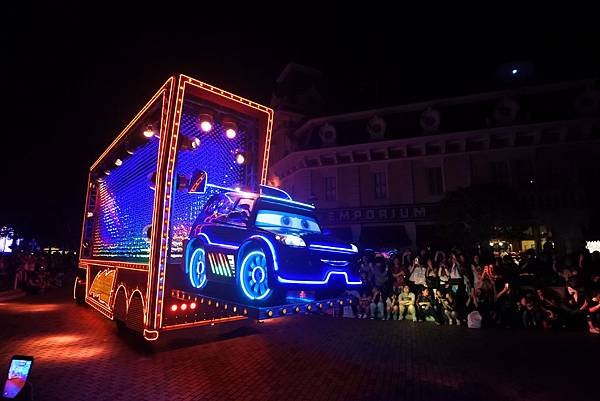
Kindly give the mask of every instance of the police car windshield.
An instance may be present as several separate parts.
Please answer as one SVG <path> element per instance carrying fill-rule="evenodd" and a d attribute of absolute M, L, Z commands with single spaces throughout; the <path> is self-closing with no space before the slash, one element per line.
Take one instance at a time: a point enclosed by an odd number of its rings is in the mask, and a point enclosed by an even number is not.
<path fill-rule="evenodd" d="M 321 233 L 321 230 L 314 217 L 282 211 L 264 209 L 258 211 L 255 223 L 256 227 L 262 228 L 266 230 L 274 231 L 297 232 L 306 232 Z"/>

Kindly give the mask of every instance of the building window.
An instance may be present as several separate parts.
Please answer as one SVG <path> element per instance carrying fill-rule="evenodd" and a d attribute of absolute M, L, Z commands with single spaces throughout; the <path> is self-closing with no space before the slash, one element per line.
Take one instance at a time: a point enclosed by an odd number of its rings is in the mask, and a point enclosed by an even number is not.
<path fill-rule="evenodd" d="M 439 195 L 443 194 L 443 186 L 442 171 L 441 167 L 437 167 L 433 168 L 427 168 L 428 185 L 429 195 Z"/>
<path fill-rule="evenodd" d="M 336 177 L 325 177 L 325 199 L 328 201 L 334 201 L 336 200 L 337 192 L 337 188 Z"/>
<path fill-rule="evenodd" d="M 387 196 L 387 180 L 385 172 L 378 172 L 373 174 L 374 188 L 374 193 L 375 199 L 385 199 Z"/>
<path fill-rule="evenodd" d="M 505 184 L 505 185 L 510 183 L 510 179 L 508 165 L 506 161 L 501 161 L 497 162 L 492 162 L 491 165 L 492 179 L 493 183 L 498 184 Z"/>
<path fill-rule="evenodd" d="M 529 160 L 517 160 L 516 165 L 516 180 L 517 184 L 521 187 L 526 187 L 534 184 L 534 178 L 532 165 Z"/>

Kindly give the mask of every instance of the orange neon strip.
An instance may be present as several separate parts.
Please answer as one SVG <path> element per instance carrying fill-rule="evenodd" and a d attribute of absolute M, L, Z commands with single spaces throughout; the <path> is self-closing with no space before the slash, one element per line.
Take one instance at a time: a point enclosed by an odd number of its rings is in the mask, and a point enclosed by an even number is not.
<path fill-rule="evenodd" d="M 233 317 L 222 318 L 204 321 L 190 323 L 186 323 L 164 326 L 162 329 L 166 331 L 186 328 L 203 326 L 217 324 L 225 323 L 239 320 L 248 319 L 247 317 L 241 316 L 231 316 Z"/>
<path fill-rule="evenodd" d="M 163 106 L 161 112 L 160 143 L 157 157 L 158 161 L 157 166 L 157 180 L 153 207 L 151 239 L 150 243 L 149 266 L 149 271 L 148 275 L 146 296 L 147 304 L 146 316 L 145 320 L 146 324 L 146 329 L 148 328 L 151 320 L 151 304 L 152 284 L 154 279 L 155 265 L 155 246 L 158 238 L 158 226 L 157 222 L 160 215 L 159 211 L 160 197 L 160 192 L 161 174 L 164 155 L 166 133 L 168 133 L 171 116 L 171 110 L 175 88 L 175 77 L 169 79 L 169 85 L 168 98 L 163 98 Z M 160 279 L 157 282 L 157 290 L 160 286 Z M 153 328 L 157 327 L 155 322 Z"/>
<path fill-rule="evenodd" d="M 152 226 L 150 257 L 150 272 L 148 276 L 147 294 L 149 306 L 148 307 L 148 317 L 147 322 L 150 323 L 151 300 L 152 286 L 155 272 L 155 244 L 162 247 L 163 237 L 163 227 L 159 227 L 158 223 L 161 219 L 160 206 L 161 202 L 160 197 L 160 190 L 162 182 L 162 168 L 163 162 L 167 157 L 166 147 L 167 139 L 171 138 L 173 130 L 171 119 L 171 109 L 174 99 L 175 92 L 174 77 L 173 79 L 167 104 L 166 123 L 161 126 L 161 133 L 157 171 L 157 179 L 154 203 L 154 208 Z M 162 267 L 161 262 L 162 249 L 158 256 L 158 262 L 156 288 L 156 299 L 154 322 L 153 328 L 155 329 L 160 327 L 158 316 L 159 305 L 161 308 L 159 313 L 162 313 L 162 305 L 159 304 L 158 293 L 164 285 L 164 275 L 162 275 Z M 179 83 L 178 82 L 177 98 L 181 97 L 180 92 Z M 167 137 L 168 132 L 172 133 Z M 175 107 L 178 106 L 176 101 Z M 160 239 L 160 243 L 156 242 Z"/>
<path fill-rule="evenodd" d="M 81 259 L 80 264 L 84 266 L 94 265 L 117 268 L 120 269 L 137 270 L 148 271 L 148 264 L 143 263 L 125 262 L 121 262 L 105 260 L 91 259 Z"/>
<path fill-rule="evenodd" d="M 181 75 L 178 84 L 177 95 L 175 105 L 175 114 L 168 139 L 170 147 L 168 151 L 165 155 L 167 158 L 167 168 L 163 202 L 165 206 L 169 204 L 171 195 L 172 173 L 176 151 L 176 144 L 178 135 L 175 135 L 179 128 L 181 118 L 183 103 L 183 98 L 185 91 L 185 84 L 181 86 Z M 161 248 L 159 256 L 158 279 L 157 283 L 154 327 L 158 328 L 162 326 L 162 320 L 164 297 L 164 285 L 166 275 L 166 244 L 168 241 L 168 230 L 170 219 L 170 212 L 166 206 L 162 213 L 161 242 Z M 163 288 L 161 290 L 161 283 L 163 284 Z M 159 290 L 161 294 L 159 299 Z"/>

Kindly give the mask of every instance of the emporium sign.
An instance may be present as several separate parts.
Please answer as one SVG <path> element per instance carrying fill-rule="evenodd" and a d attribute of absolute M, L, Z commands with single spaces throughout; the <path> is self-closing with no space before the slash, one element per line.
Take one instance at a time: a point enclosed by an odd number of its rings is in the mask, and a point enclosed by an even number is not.
<path fill-rule="evenodd" d="M 439 204 L 409 204 L 407 205 L 375 206 L 368 207 L 321 209 L 316 210 L 317 215 L 321 224 L 326 225 L 354 224 L 369 223 L 401 222 L 420 221 L 429 221 L 433 220 L 437 217 L 438 213 Z"/>

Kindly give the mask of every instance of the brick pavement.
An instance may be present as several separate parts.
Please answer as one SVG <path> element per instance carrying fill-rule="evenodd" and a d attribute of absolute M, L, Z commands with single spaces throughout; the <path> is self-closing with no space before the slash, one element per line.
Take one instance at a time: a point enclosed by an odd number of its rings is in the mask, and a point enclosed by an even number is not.
<path fill-rule="evenodd" d="M 580 401 L 600 398 L 593 390 L 597 385 L 600 356 L 600 338 L 577 332 L 546 333 L 533 331 L 475 330 L 454 326 L 438 327 L 428 323 L 343 319 L 326 316 L 297 316 L 269 321 L 261 324 L 249 323 L 232 332 L 214 326 L 171 335 L 164 344 L 151 353 L 134 346 L 128 339 L 118 336 L 114 324 L 91 309 L 75 306 L 68 298 L 68 293 L 56 293 L 34 296 L 0 304 L 0 361 L 5 364 L 13 353 L 32 354 L 36 358 L 32 376 L 35 400 L 332 400 L 561 400 L 573 398 Z"/>

